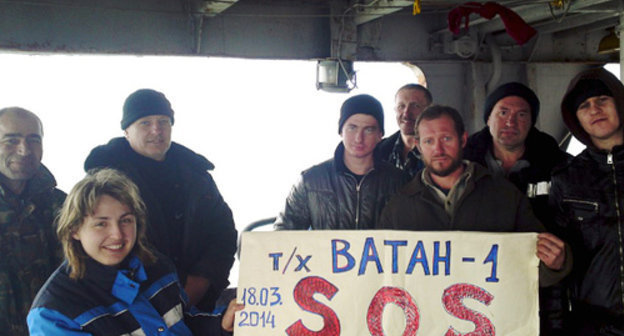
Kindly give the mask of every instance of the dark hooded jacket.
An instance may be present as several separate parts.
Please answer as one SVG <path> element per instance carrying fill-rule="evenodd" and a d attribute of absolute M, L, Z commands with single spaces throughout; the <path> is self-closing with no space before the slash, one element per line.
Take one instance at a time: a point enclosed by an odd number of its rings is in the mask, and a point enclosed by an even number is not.
<path fill-rule="evenodd" d="M 375 152 L 374 168 L 365 175 L 358 181 L 355 175 L 348 170 L 343 161 L 344 147 L 341 142 L 335 151 L 334 158 L 312 167 L 302 173 L 300 182 L 293 187 L 287 199 L 285 209 L 274 226 L 278 230 L 330 230 L 373 229 L 379 220 L 383 208 L 387 202 L 407 180 L 407 176 L 400 169 L 380 160 L 377 152 Z"/>
<path fill-rule="evenodd" d="M 552 179 L 551 202 L 555 212 L 556 222 L 568 243 L 572 246 L 574 258 L 574 269 L 569 278 L 572 308 L 572 314 L 569 320 L 570 334 L 581 335 L 624 335 L 624 156 L 624 145 L 616 146 L 609 152 L 595 148 L 589 135 L 580 125 L 572 102 L 577 94 L 576 89 L 580 82 L 586 79 L 597 79 L 603 82 L 611 92 L 614 98 L 621 126 L 624 116 L 624 87 L 615 76 L 603 69 L 591 69 L 582 72 L 572 80 L 562 101 L 561 108 L 563 120 L 574 136 L 588 147 L 566 165 L 554 171 Z"/>
<path fill-rule="evenodd" d="M 107 144 L 93 149 L 85 162 L 85 170 L 106 167 L 117 169 L 125 173 L 137 184 L 148 211 L 148 240 L 156 249 L 174 262 L 181 281 L 185 285 L 188 274 L 209 279 L 210 285 L 208 292 L 197 306 L 201 309 L 210 311 L 222 290 L 227 287 L 229 272 L 234 260 L 236 249 L 237 234 L 230 209 L 223 199 L 214 181 L 208 171 L 215 167 L 208 160 L 185 147 L 173 142 L 167 152 L 165 161 L 161 163 L 136 153 L 125 138 L 114 138 Z"/>

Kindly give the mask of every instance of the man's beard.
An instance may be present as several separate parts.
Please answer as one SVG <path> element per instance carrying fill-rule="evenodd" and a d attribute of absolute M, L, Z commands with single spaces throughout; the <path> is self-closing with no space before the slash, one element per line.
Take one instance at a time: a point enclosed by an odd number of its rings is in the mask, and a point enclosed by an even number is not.
<path fill-rule="evenodd" d="M 458 157 L 452 160 L 451 164 L 446 168 L 444 169 L 436 169 L 431 166 L 433 165 L 427 165 L 427 170 L 428 168 L 429 172 L 440 177 L 445 177 L 453 173 L 462 163 L 462 155 L 463 154 L 459 153 Z"/>

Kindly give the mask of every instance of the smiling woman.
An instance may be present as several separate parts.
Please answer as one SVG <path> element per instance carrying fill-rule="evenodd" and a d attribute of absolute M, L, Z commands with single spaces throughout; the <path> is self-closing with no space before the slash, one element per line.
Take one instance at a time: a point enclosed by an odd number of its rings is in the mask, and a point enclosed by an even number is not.
<path fill-rule="evenodd" d="M 135 215 L 129 209 L 125 204 L 120 203 L 117 199 L 105 194 L 101 196 L 94 209 L 92 214 L 86 216 L 83 224 L 72 234 L 72 238 L 79 241 L 84 251 L 92 258 L 103 265 L 110 266 L 118 266 L 134 247 L 137 227 Z"/>
<path fill-rule="evenodd" d="M 200 313 L 192 307 L 183 291 L 174 267 L 168 258 L 150 249 L 146 243 L 147 216 L 145 206 L 140 197 L 138 187 L 125 175 L 113 169 L 103 169 L 98 171 L 92 171 L 72 188 L 62 208 L 57 222 L 59 239 L 63 247 L 65 262 L 55 270 L 37 294 L 27 318 L 30 335 L 70 335 L 151 334 L 156 330 L 173 335 L 222 335 L 222 330 L 232 330 L 232 316 L 239 305 L 230 305 L 223 317 Z"/>

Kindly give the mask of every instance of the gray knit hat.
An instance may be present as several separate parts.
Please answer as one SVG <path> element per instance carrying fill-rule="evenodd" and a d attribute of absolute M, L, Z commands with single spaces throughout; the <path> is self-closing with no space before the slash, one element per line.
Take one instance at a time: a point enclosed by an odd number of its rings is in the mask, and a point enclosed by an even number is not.
<path fill-rule="evenodd" d="M 150 89 L 140 89 L 129 95 L 125 102 L 123 108 L 123 114 L 121 122 L 121 128 L 124 130 L 138 119 L 152 115 L 165 115 L 171 117 L 171 123 L 173 126 L 174 120 L 174 112 L 171 107 L 171 105 L 163 93 Z"/>

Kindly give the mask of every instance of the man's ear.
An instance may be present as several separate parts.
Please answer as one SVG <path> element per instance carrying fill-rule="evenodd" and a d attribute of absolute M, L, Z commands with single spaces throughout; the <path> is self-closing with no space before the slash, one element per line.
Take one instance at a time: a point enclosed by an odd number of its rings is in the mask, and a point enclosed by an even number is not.
<path fill-rule="evenodd" d="M 420 147 L 420 143 L 419 139 L 415 139 L 415 145 L 419 152 L 422 153 L 422 151 Z"/>
<path fill-rule="evenodd" d="M 124 135 L 124 136 L 127 140 L 128 138 L 128 132 L 126 128 L 124 131 L 123 129 Z"/>
<path fill-rule="evenodd" d="M 467 143 L 467 139 L 468 135 L 467 132 L 464 132 L 461 138 L 461 144 L 462 148 L 466 148 L 465 147 Z"/>

